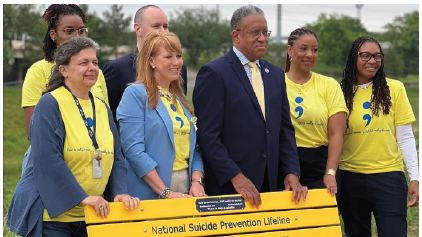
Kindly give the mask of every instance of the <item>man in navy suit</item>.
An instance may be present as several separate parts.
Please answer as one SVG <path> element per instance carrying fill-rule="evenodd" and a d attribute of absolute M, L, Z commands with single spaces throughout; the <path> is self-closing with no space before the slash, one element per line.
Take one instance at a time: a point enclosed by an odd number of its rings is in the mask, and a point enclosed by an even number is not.
<path fill-rule="evenodd" d="M 110 108 L 114 116 L 116 125 L 118 125 L 116 118 L 116 110 L 122 97 L 124 91 L 128 85 L 128 83 L 133 83 L 136 79 L 137 72 L 136 71 L 136 60 L 138 53 L 141 49 L 141 44 L 144 37 L 151 31 L 168 31 L 168 20 L 166 15 L 158 6 L 152 5 L 147 5 L 140 8 L 136 13 L 134 19 L 134 29 L 137 36 L 137 48 L 129 54 L 106 63 L 102 71 L 105 77 L 107 88 Z M 181 72 L 184 83 L 181 85 L 186 95 L 187 89 L 187 71 L 186 66 L 183 65 Z"/>
<path fill-rule="evenodd" d="M 262 59 L 265 55 L 270 34 L 263 11 L 257 7 L 250 5 L 241 7 L 234 12 L 231 21 L 233 48 L 224 56 L 202 66 L 198 73 L 193 93 L 193 101 L 197 118 L 197 137 L 203 156 L 205 179 L 205 190 L 208 195 L 240 194 L 254 206 L 258 207 L 261 203 L 259 192 L 277 191 L 284 186 L 284 190 L 293 190 L 292 200 L 299 202 L 302 194 L 306 197 L 307 189 L 301 186 L 299 180 L 300 171 L 294 129 L 291 122 L 284 75 L 284 71 Z M 251 82 L 253 72 L 247 62 L 254 62 L 258 68 L 255 75 L 263 86 L 265 109 L 261 107 Z"/>

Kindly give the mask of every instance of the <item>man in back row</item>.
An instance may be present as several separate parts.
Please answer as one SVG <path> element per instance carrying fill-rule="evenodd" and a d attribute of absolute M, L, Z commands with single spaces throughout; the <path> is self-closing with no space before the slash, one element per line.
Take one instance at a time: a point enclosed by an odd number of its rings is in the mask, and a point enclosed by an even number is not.
<path fill-rule="evenodd" d="M 141 45 L 142 41 L 147 34 L 152 31 L 169 31 L 168 26 L 169 25 L 167 17 L 163 11 L 158 6 L 152 5 L 147 5 L 140 8 L 136 13 L 134 19 L 134 28 L 137 38 L 137 48 L 129 54 L 106 63 L 102 71 L 105 77 L 107 88 L 110 108 L 113 114 L 116 125 L 118 126 L 116 118 L 116 111 L 122 97 L 124 91 L 128 85 L 128 83 L 133 83 L 136 79 L 137 72 L 136 69 L 136 60 L 138 53 L 141 49 Z M 181 73 L 184 83 L 181 85 L 186 95 L 187 89 L 187 68 L 183 65 Z"/>

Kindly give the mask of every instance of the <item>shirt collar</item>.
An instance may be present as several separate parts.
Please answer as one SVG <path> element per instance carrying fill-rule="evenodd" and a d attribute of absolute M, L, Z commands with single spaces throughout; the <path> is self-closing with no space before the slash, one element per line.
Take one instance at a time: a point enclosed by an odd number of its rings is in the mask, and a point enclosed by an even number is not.
<path fill-rule="evenodd" d="M 243 53 L 238 50 L 235 46 L 233 46 L 233 50 L 236 55 L 239 59 L 243 66 L 248 66 L 246 65 L 250 62 L 252 62 L 246 58 Z M 261 68 L 259 63 L 259 59 L 254 61 L 258 66 L 260 68 Z"/>

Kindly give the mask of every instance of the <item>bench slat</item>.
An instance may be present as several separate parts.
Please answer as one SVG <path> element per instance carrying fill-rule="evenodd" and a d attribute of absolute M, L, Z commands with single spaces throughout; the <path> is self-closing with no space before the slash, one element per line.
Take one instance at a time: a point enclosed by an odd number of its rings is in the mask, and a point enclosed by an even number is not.
<path fill-rule="evenodd" d="M 210 197 L 200 198 L 189 198 L 141 201 L 141 203 L 136 210 L 126 210 L 123 203 L 110 203 L 110 211 L 109 216 L 105 219 L 96 216 L 95 209 L 90 206 L 85 206 L 85 220 L 87 224 L 104 223 L 144 220 L 181 217 L 197 216 L 220 215 L 236 213 L 242 213 L 262 211 L 301 209 L 316 207 L 321 207 L 336 206 L 336 198 L 330 196 L 325 189 L 317 189 L 313 190 L 309 190 L 306 202 L 300 201 L 297 205 L 291 201 L 292 191 L 280 192 L 261 193 L 262 204 L 259 210 L 250 206 L 249 202 L 245 202 L 245 208 L 240 210 L 234 210 L 199 212 L 196 208 L 196 200 L 203 199 L 221 197 L 240 197 L 240 195 L 230 195 Z"/>
<path fill-rule="evenodd" d="M 292 230 L 274 231 L 261 233 L 243 234 L 239 235 L 230 235 L 228 236 L 235 237 L 289 237 L 294 237 L 298 236 L 303 237 L 336 237 L 336 236 L 340 237 L 342 236 L 341 227 L 339 226 L 329 226 L 327 227 L 310 228 L 306 229 Z"/>
<path fill-rule="evenodd" d="M 120 236 L 130 237 L 149 236 L 194 236 L 217 235 L 268 231 L 327 226 L 339 224 L 338 210 L 335 206 L 331 208 L 308 209 L 298 210 L 263 212 L 250 213 L 231 215 L 207 216 L 199 218 L 189 218 L 171 219 L 112 224 L 92 225 L 87 227 L 89 237 Z M 341 231 L 339 235 L 330 235 L 333 236 L 341 236 Z"/>

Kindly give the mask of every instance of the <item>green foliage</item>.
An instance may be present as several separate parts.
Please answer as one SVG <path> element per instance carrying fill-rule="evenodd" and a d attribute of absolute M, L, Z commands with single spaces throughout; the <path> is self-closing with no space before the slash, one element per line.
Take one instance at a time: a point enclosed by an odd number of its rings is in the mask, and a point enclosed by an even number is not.
<path fill-rule="evenodd" d="M 318 17 L 317 21 L 311 24 L 308 24 L 304 27 L 311 29 L 317 34 L 319 43 L 319 55 L 318 62 L 314 70 L 323 74 L 334 77 L 338 77 L 342 75 L 343 68 L 345 64 L 351 44 L 359 35 L 366 34 L 366 31 L 359 20 L 348 16 L 334 14 L 328 15 L 323 13 Z"/>
<path fill-rule="evenodd" d="M 398 75 L 419 74 L 419 11 L 413 11 L 415 12 L 405 14 L 402 16 L 396 17 L 392 23 L 385 25 L 387 31 L 386 35 L 386 39 L 391 42 L 391 46 L 392 50 L 388 58 L 394 58 L 390 64 L 390 66 L 395 68 L 390 72 L 394 75 Z"/>
<path fill-rule="evenodd" d="M 286 54 L 287 50 L 287 46 L 286 44 L 278 43 L 273 43 L 268 45 L 267 51 L 265 56 L 264 59 L 273 64 L 283 69 L 285 68 Z"/>
<path fill-rule="evenodd" d="M 11 68 L 12 70 L 12 66 L 14 59 L 14 54 L 12 49 L 11 42 L 6 40 L 3 40 L 3 72 L 6 73 L 10 72 Z"/>
<path fill-rule="evenodd" d="M 103 43 L 104 39 L 108 37 L 106 32 L 103 27 L 107 27 L 107 26 L 103 21 L 97 14 L 96 12 L 92 13 L 89 10 L 89 8 L 87 4 L 82 4 L 78 6 L 85 12 L 88 17 L 88 22 L 86 23 L 86 27 L 89 28 L 89 32 L 88 36 L 98 43 L 100 46 L 100 51 L 97 52 L 97 56 L 99 63 L 99 67 L 102 68 L 107 61 L 108 61 L 106 52 L 102 51 L 103 47 L 107 44 Z"/>
<path fill-rule="evenodd" d="M 169 23 L 171 31 L 177 34 L 184 49 L 186 49 L 188 56 L 188 65 L 196 68 L 199 62 L 201 55 L 203 55 L 208 58 L 214 58 L 222 52 L 227 52 L 231 46 L 230 25 L 227 20 L 222 20 L 219 11 L 215 9 L 208 10 L 203 7 L 198 8 L 186 8 L 179 11 L 175 11 L 175 17 L 171 12 Z"/>
<path fill-rule="evenodd" d="M 113 4 L 110 11 L 103 12 L 104 21 L 101 26 L 102 30 L 102 38 L 101 42 L 105 44 L 113 47 L 113 51 L 116 57 L 119 56 L 117 51 L 119 46 L 123 44 L 123 40 L 127 37 L 123 37 L 128 30 L 131 21 L 131 17 L 124 17 L 124 13 L 122 11 L 123 5 L 119 5 Z"/>
<path fill-rule="evenodd" d="M 5 224 L 6 216 L 14 190 L 21 176 L 21 169 L 23 156 L 29 146 L 29 142 L 26 135 L 23 109 L 21 109 L 21 88 L 15 87 L 5 87 L 3 90 L 3 163 L 3 225 L 3 236 L 17 236 L 8 230 L 8 226 Z"/>
<path fill-rule="evenodd" d="M 31 4 L 5 4 L 3 7 L 3 51 L 4 49 L 3 59 L 4 73 L 8 73 L 13 66 L 8 64 L 13 61 L 12 40 L 24 40 L 25 43 L 23 49 L 23 57 L 20 61 L 20 65 L 24 68 L 29 67 L 34 62 L 42 58 L 43 57 L 39 50 L 43 37 L 45 33 L 40 30 L 41 26 L 45 26 L 35 5 Z"/>

